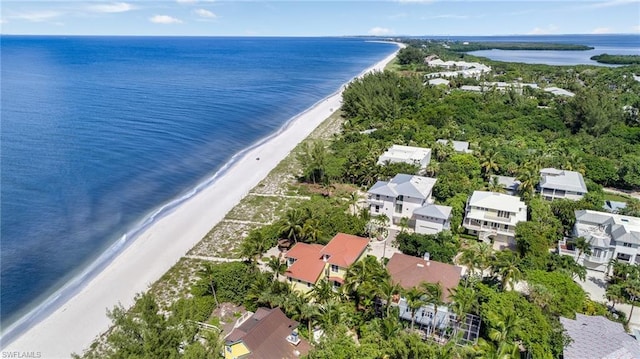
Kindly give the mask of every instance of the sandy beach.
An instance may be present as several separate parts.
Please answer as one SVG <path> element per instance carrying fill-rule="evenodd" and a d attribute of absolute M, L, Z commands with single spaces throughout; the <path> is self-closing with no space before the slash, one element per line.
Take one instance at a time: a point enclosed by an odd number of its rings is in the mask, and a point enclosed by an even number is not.
<path fill-rule="evenodd" d="M 24 355 L 15 357 L 54 358 L 69 358 L 72 352 L 81 353 L 98 336 L 109 328 L 110 322 L 105 313 L 119 302 L 127 308 L 132 305 L 135 294 L 144 291 L 167 271 L 196 244 L 254 187 L 283 159 L 322 122 L 341 106 L 342 89 L 293 119 L 285 130 L 248 152 L 219 179 L 154 224 L 144 232 L 78 293 L 49 316 L 31 328 L 1 351 L 3 358 L 16 353 Z M 381 70 L 395 57 L 394 53 L 362 73 Z"/>

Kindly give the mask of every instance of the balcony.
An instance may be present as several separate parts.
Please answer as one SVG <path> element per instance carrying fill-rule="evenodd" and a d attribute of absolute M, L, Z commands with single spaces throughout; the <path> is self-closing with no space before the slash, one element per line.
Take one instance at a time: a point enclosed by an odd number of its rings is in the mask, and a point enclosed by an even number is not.
<path fill-rule="evenodd" d="M 608 262 L 609 258 L 607 256 L 601 255 L 603 256 L 584 255 L 584 261 L 600 264 Z"/>
<path fill-rule="evenodd" d="M 384 201 L 381 199 L 376 199 L 376 197 L 374 196 L 369 196 L 367 199 L 367 201 L 369 204 L 382 206 L 384 205 Z"/>
<path fill-rule="evenodd" d="M 487 221 L 487 225 L 483 225 L 480 221 L 473 219 L 466 218 L 463 223 L 464 227 L 472 230 L 488 232 L 496 232 L 497 234 L 501 234 L 510 236 L 514 234 L 514 230 L 510 228 L 505 230 L 502 225 L 496 226 L 491 226 L 491 222 Z"/>
<path fill-rule="evenodd" d="M 558 253 L 561 255 L 566 255 L 571 256 L 575 258 L 577 256 L 577 252 L 573 247 L 572 243 L 566 241 L 568 240 L 564 239 L 558 242 Z"/>

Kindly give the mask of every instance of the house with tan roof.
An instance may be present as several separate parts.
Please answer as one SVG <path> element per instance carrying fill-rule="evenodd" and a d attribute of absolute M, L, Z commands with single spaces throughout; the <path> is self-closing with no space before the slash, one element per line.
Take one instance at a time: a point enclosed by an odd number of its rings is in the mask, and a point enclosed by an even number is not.
<path fill-rule="evenodd" d="M 296 243 L 285 255 L 287 267 L 285 274 L 286 279 L 295 289 L 305 293 L 311 290 L 319 280 L 326 279 L 336 288 L 344 284 L 347 268 L 363 257 L 369 243 L 369 239 L 349 234 L 339 233 L 325 246 L 316 244 Z"/>
<path fill-rule="evenodd" d="M 438 305 L 437 312 L 433 304 L 426 304 L 416 311 L 413 318 L 417 326 L 430 332 L 435 328 L 442 330 L 448 327 L 455 327 L 463 332 L 464 340 L 474 342 L 479 334 L 480 322 L 478 317 L 469 314 L 463 320 L 459 321 L 449 307 L 452 302 L 451 291 L 458 286 L 463 268 L 453 265 L 431 260 L 427 254 L 421 258 L 395 252 L 387 264 L 387 269 L 393 282 L 408 290 L 414 287 L 418 287 L 423 283 L 441 284 L 442 292 L 441 302 L 445 304 Z M 400 318 L 408 321 L 412 321 L 412 313 L 405 298 L 401 297 L 397 300 Z"/>
<path fill-rule="evenodd" d="M 233 329 L 225 338 L 225 344 L 224 355 L 225 359 L 294 359 L 307 354 L 311 348 L 309 343 L 298 335 L 297 327 L 299 323 L 290 319 L 278 308 L 271 309 L 259 308 L 255 313 L 248 312 L 237 321 Z"/>

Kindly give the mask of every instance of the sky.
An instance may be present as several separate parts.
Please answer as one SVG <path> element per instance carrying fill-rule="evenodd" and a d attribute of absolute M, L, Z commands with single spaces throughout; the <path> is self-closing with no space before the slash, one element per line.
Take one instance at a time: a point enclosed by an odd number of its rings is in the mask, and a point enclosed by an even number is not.
<path fill-rule="evenodd" d="M 368 35 L 384 36 L 473 35 L 636 33 L 640 35 L 640 0 L 596 0 L 586 1 L 568 0 L 542 1 L 504 0 L 500 1 L 448 0 L 380 0 L 374 1 L 348 0 L 245 1 L 200 0 L 142 1 L 78 1 L 2 0 L 0 7 L 0 34 L 81 35 L 164 35 L 187 36 L 335 36 Z"/>

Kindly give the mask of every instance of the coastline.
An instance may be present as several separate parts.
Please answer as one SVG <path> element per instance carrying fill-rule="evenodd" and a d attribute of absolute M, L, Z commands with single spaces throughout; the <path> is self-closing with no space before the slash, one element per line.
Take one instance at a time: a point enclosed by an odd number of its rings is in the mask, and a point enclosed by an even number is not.
<path fill-rule="evenodd" d="M 3 348 L 2 352 L 35 353 L 44 358 L 68 358 L 72 352 L 80 353 L 98 336 L 110 327 L 111 322 L 105 313 L 119 302 L 128 309 L 133 303 L 135 294 L 144 291 L 167 271 L 194 246 L 253 188 L 300 142 L 328 117 L 341 106 L 342 92 L 346 84 L 337 91 L 291 119 L 275 133 L 261 140 L 234 156 L 235 161 L 227 164 L 211 178 L 194 188 L 195 194 L 164 214 L 155 222 L 130 241 L 121 252 L 75 294 L 48 316 L 27 330 Z M 361 73 L 356 78 L 373 71 L 380 71 L 392 60 L 403 45 L 398 43 L 398 50 Z"/>

